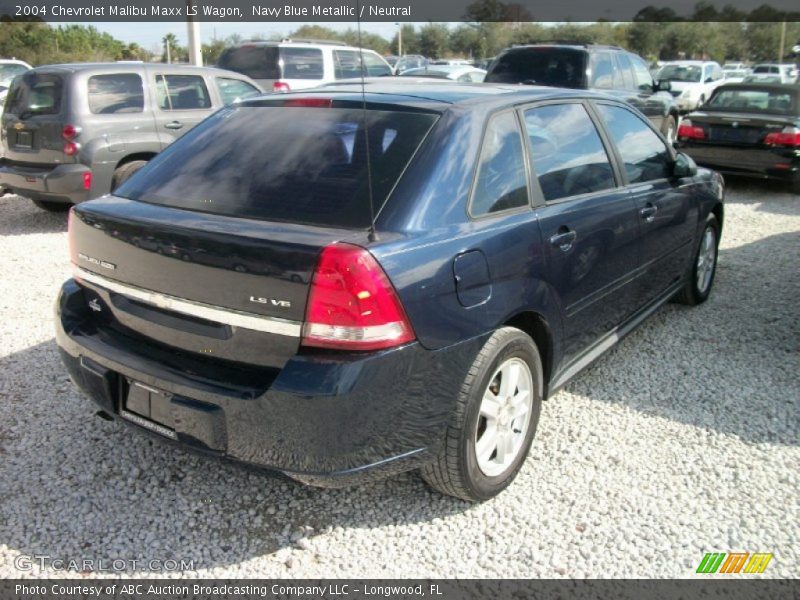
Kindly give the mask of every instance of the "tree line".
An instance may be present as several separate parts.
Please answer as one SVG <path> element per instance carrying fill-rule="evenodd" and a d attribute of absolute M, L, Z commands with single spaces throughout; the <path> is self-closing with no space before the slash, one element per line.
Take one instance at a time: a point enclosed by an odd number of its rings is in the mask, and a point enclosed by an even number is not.
<path fill-rule="evenodd" d="M 547 41 L 609 44 L 625 47 L 651 61 L 679 59 L 702 58 L 720 61 L 730 60 L 775 61 L 778 57 L 783 24 L 779 22 L 721 20 L 720 13 L 708 14 L 719 21 L 656 21 L 652 13 L 637 21 L 621 23 L 599 22 L 587 25 L 571 23 L 548 24 L 515 21 L 495 22 L 476 20 L 452 26 L 440 23 L 432 23 L 419 27 L 404 23 L 391 40 L 362 30 L 361 44 L 384 55 L 398 54 L 401 37 L 403 54 L 419 54 L 432 58 L 460 57 L 477 59 L 491 57 L 510 45 Z M 125 43 L 90 25 L 50 25 L 45 23 L 7 21 L 0 24 L 0 57 L 15 57 L 35 65 L 74 62 L 126 60 L 167 60 L 166 46 L 169 42 L 171 61 L 179 62 L 188 60 L 187 49 L 179 45 L 177 36 L 171 33 L 164 37 L 161 52 L 146 49 L 135 43 Z M 316 25 L 305 25 L 283 35 L 258 36 L 254 39 L 303 38 L 340 41 L 358 46 L 358 31 L 354 28 L 342 31 Z M 241 36 L 235 35 L 202 44 L 205 64 L 214 64 L 227 46 L 244 41 Z M 800 20 L 787 23 L 783 59 L 791 59 L 792 47 L 800 41 Z"/>

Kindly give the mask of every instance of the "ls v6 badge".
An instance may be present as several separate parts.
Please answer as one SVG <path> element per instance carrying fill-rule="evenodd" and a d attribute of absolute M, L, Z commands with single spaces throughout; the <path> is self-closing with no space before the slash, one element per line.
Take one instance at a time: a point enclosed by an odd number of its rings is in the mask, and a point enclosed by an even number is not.
<path fill-rule="evenodd" d="M 276 307 L 285 308 L 291 308 L 291 303 L 290 301 L 258 297 L 251 296 L 250 301 L 255 303 L 271 305 Z"/>

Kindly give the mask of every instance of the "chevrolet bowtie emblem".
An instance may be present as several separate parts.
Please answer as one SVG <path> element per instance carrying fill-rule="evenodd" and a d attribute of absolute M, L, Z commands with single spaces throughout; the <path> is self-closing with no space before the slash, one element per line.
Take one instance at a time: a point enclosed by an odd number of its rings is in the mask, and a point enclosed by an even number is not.
<path fill-rule="evenodd" d="M 20 122 L 17 122 L 14 126 L 14 128 L 15 130 L 20 131 L 24 129 L 25 127 L 24 123 Z"/>

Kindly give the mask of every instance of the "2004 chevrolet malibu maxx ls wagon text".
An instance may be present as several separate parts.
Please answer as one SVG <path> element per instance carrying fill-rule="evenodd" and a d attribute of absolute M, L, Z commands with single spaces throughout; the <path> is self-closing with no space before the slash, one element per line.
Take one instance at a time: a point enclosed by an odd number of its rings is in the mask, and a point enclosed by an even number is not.
<path fill-rule="evenodd" d="M 367 81 L 363 98 L 360 84 L 344 84 L 320 90 L 251 99 L 219 111 L 164 151 L 111 195 L 76 206 L 70 215 L 69 236 L 74 275 L 63 287 L 57 305 L 57 339 L 70 376 L 106 413 L 131 425 L 200 450 L 283 472 L 306 483 L 335 486 L 414 468 L 438 491 L 471 500 L 489 499 L 511 483 L 529 452 L 544 400 L 670 298 L 700 304 L 711 292 L 723 219 L 723 180 L 672 149 L 641 114 L 622 102 L 591 92 L 515 86 Z"/>

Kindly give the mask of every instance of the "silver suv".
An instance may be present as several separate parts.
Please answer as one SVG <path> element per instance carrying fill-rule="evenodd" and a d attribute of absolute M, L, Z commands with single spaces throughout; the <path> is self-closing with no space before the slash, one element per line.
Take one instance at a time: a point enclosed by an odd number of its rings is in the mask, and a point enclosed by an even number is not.
<path fill-rule="evenodd" d="M 395 73 L 389 63 L 376 52 L 347 45 L 341 42 L 331 41 L 285 39 L 281 41 L 256 41 L 239 44 L 226 49 L 221 55 L 218 62 L 218 67 L 238 72 L 255 80 L 266 91 L 283 92 L 311 88 L 343 79 L 359 78 L 363 74 L 369 77 L 391 76 Z"/>
<path fill-rule="evenodd" d="M 216 110 L 239 99 L 262 93 L 254 81 L 237 73 L 210 68 L 174 65 L 134 63 L 52 65 L 35 68 L 15 78 L 7 97 L 2 123 L 3 158 L 0 162 L 0 187 L 29 198 L 39 207 L 51 211 L 66 210 L 73 204 L 109 193 L 154 156 Z"/>

